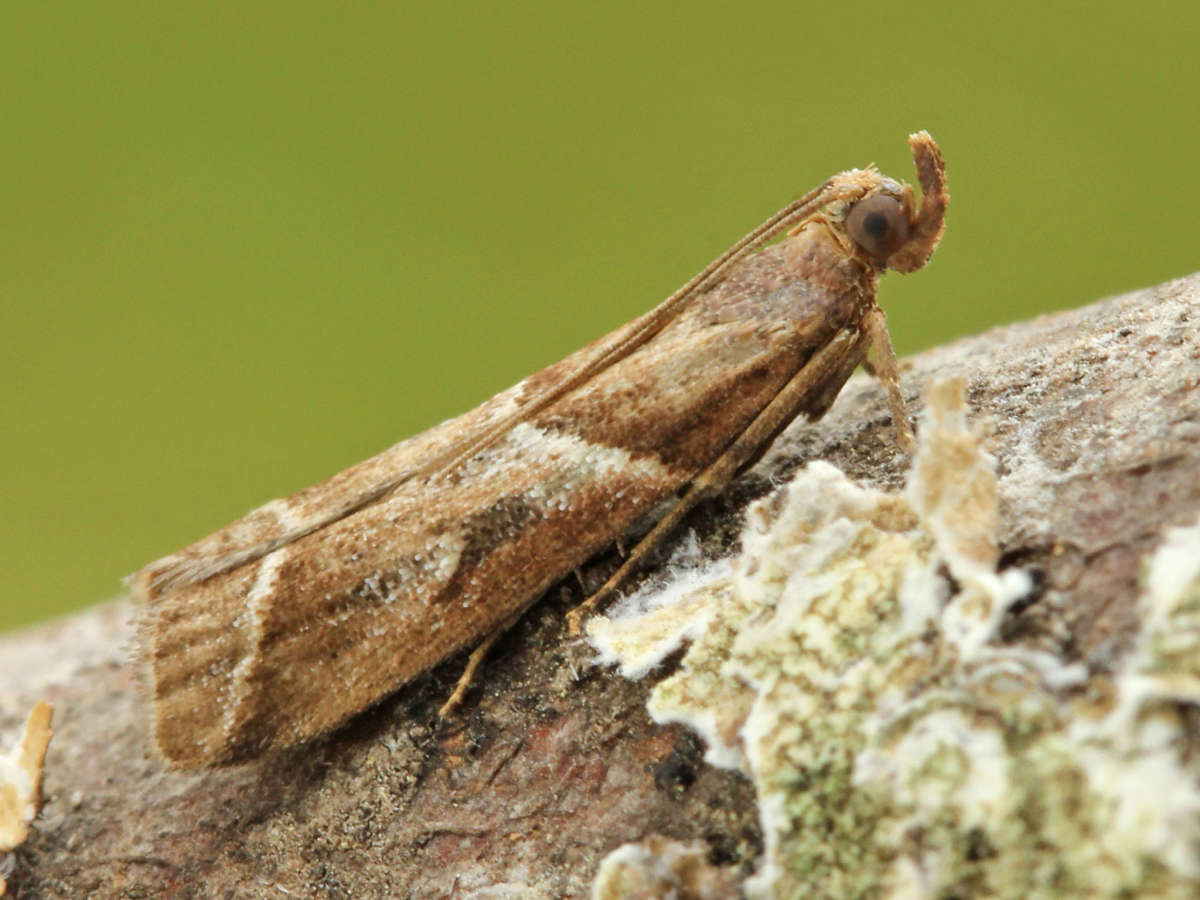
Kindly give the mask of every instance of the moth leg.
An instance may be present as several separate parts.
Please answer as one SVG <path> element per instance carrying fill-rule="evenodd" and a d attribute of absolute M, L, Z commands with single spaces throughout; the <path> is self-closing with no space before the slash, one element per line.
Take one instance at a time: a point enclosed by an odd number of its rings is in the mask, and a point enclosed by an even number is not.
<path fill-rule="evenodd" d="M 610 597 L 629 575 L 634 572 L 679 523 L 688 512 L 703 500 L 720 492 L 743 467 L 758 457 L 775 436 L 802 411 L 818 417 L 828 404 L 824 400 L 841 386 L 865 353 L 868 334 L 847 330 L 841 332 L 808 360 L 713 463 L 699 474 L 658 523 L 633 547 L 624 563 L 596 592 L 567 614 L 569 630 L 572 635 L 580 634 L 582 620 Z"/>
<path fill-rule="evenodd" d="M 448 718 L 460 706 L 467 691 L 471 686 L 477 671 L 495 642 L 518 621 L 525 612 L 523 607 L 518 614 L 509 618 L 488 635 L 483 640 L 471 653 L 466 666 L 460 676 L 452 693 L 438 710 L 439 718 Z"/>
<path fill-rule="evenodd" d="M 893 419 L 897 441 L 903 450 L 911 455 L 916 447 L 912 428 L 899 386 L 898 364 L 886 325 L 885 314 L 876 306 L 870 310 L 863 319 L 875 358 L 872 373 L 885 389 Z"/>

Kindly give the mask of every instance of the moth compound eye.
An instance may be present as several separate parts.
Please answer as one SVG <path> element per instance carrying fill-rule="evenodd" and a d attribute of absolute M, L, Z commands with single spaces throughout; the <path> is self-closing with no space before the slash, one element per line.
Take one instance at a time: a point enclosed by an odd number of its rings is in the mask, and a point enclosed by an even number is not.
<path fill-rule="evenodd" d="M 909 223 L 902 204 L 894 198 L 881 194 L 876 194 L 857 203 L 849 212 L 845 221 L 846 230 L 850 237 L 871 256 L 882 262 L 906 242 L 909 235 Z"/>

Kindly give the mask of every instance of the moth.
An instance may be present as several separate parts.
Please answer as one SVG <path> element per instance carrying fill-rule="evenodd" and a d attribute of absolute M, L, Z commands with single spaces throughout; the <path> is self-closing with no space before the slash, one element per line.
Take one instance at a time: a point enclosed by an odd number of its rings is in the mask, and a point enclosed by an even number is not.
<path fill-rule="evenodd" d="M 798 416 L 819 419 L 871 349 L 903 445 L 912 444 L 891 344 L 875 293 L 882 272 L 923 268 L 941 239 L 948 200 L 942 155 L 931 136 L 921 131 L 909 137 L 922 194 L 919 210 L 912 188 L 868 168 L 840 173 L 769 218 L 651 311 L 469 411 L 285 499 L 270 502 L 209 536 L 130 575 L 131 592 L 141 604 L 137 645 L 152 705 L 156 747 L 175 768 L 230 764 L 322 735 L 459 650 L 477 647 L 448 706 L 457 701 L 488 645 L 551 586 L 605 547 L 657 520 L 606 585 L 571 614 L 571 627 L 615 590 L 697 502 L 716 493 L 763 454 L 775 437 Z"/>

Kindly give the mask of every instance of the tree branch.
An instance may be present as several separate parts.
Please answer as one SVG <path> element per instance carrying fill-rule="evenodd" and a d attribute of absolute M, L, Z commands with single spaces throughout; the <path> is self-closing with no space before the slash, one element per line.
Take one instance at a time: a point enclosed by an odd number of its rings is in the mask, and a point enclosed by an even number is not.
<path fill-rule="evenodd" d="M 585 897 L 603 857 L 619 845 L 659 836 L 703 842 L 710 864 L 740 878 L 753 869 L 762 849 L 755 793 L 745 776 L 703 763 L 703 744 L 681 727 L 654 725 L 644 708 L 653 677 L 639 684 L 588 664 L 593 651 L 567 639 L 562 615 L 582 594 L 568 582 L 539 604 L 496 646 L 456 719 L 439 724 L 434 713 L 450 691 L 463 659 L 440 666 L 327 740 L 242 767 L 191 774 L 167 772 L 148 750 L 147 716 L 126 659 L 131 609 L 122 601 L 0 640 L 0 727 L 12 731 L 43 697 L 55 704 L 55 733 L 46 762 L 45 805 L 9 882 L 17 896 L 124 896 L 173 892 L 203 896 L 458 896 Z M 1200 274 L 1077 309 L 998 329 L 904 360 L 902 388 L 915 409 L 929 382 L 951 375 L 966 377 L 971 413 L 991 420 L 999 470 L 1001 567 L 1021 567 L 1033 576 L 1034 592 L 1006 614 L 1000 638 L 1103 672 L 1117 667 L 1138 634 L 1138 568 L 1171 526 L 1195 524 L 1200 500 Z M 688 521 L 709 556 L 735 549 L 744 505 L 814 459 L 827 460 L 858 482 L 895 489 L 903 483 L 907 461 L 893 446 L 883 391 L 863 374 L 850 381 L 829 415 L 817 425 L 793 424 L 764 459 L 723 497 L 697 510 Z M 591 564 L 583 579 L 593 587 L 618 563 L 614 553 Z"/>

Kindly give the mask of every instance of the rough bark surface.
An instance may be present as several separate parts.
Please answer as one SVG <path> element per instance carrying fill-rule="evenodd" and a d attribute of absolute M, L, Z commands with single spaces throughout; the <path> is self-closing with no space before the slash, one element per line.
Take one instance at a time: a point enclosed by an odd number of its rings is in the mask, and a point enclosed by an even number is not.
<path fill-rule="evenodd" d="M 647 688 L 588 665 L 589 650 L 567 639 L 561 617 L 583 592 L 573 579 L 543 601 L 497 645 L 458 718 L 440 725 L 434 715 L 461 667 L 461 658 L 438 668 L 324 741 L 243 767 L 192 774 L 166 771 L 152 753 L 135 675 L 126 664 L 130 608 L 121 601 L 0 640 L 0 730 L 13 733 L 37 699 L 55 704 L 54 736 L 46 763 L 45 805 L 29 841 L 19 849 L 8 889 L 18 897 L 261 896 L 352 897 L 584 897 L 603 856 L 620 845 L 658 835 L 706 844 L 710 862 L 737 872 L 753 868 L 760 842 L 754 794 L 742 776 L 706 767 L 697 741 L 678 728 L 655 726 L 643 710 Z M 1036 589 L 1006 620 L 1005 640 L 1033 645 L 1101 671 L 1114 665 L 1136 630 L 1136 589 L 1140 563 L 1168 526 L 1195 524 L 1200 503 L 1200 274 L 1077 309 L 998 329 L 905 360 L 903 388 L 915 410 L 929 380 L 957 374 L 968 378 L 971 409 L 991 420 L 1001 479 L 1003 564 L 1032 571 Z M 794 424 L 755 468 L 688 521 L 713 556 L 734 549 L 743 505 L 810 459 L 825 458 L 859 481 L 895 488 L 903 482 L 905 459 L 893 447 L 883 392 L 866 376 L 857 376 L 818 425 Z M 616 563 L 611 553 L 582 574 L 592 588 Z"/>

